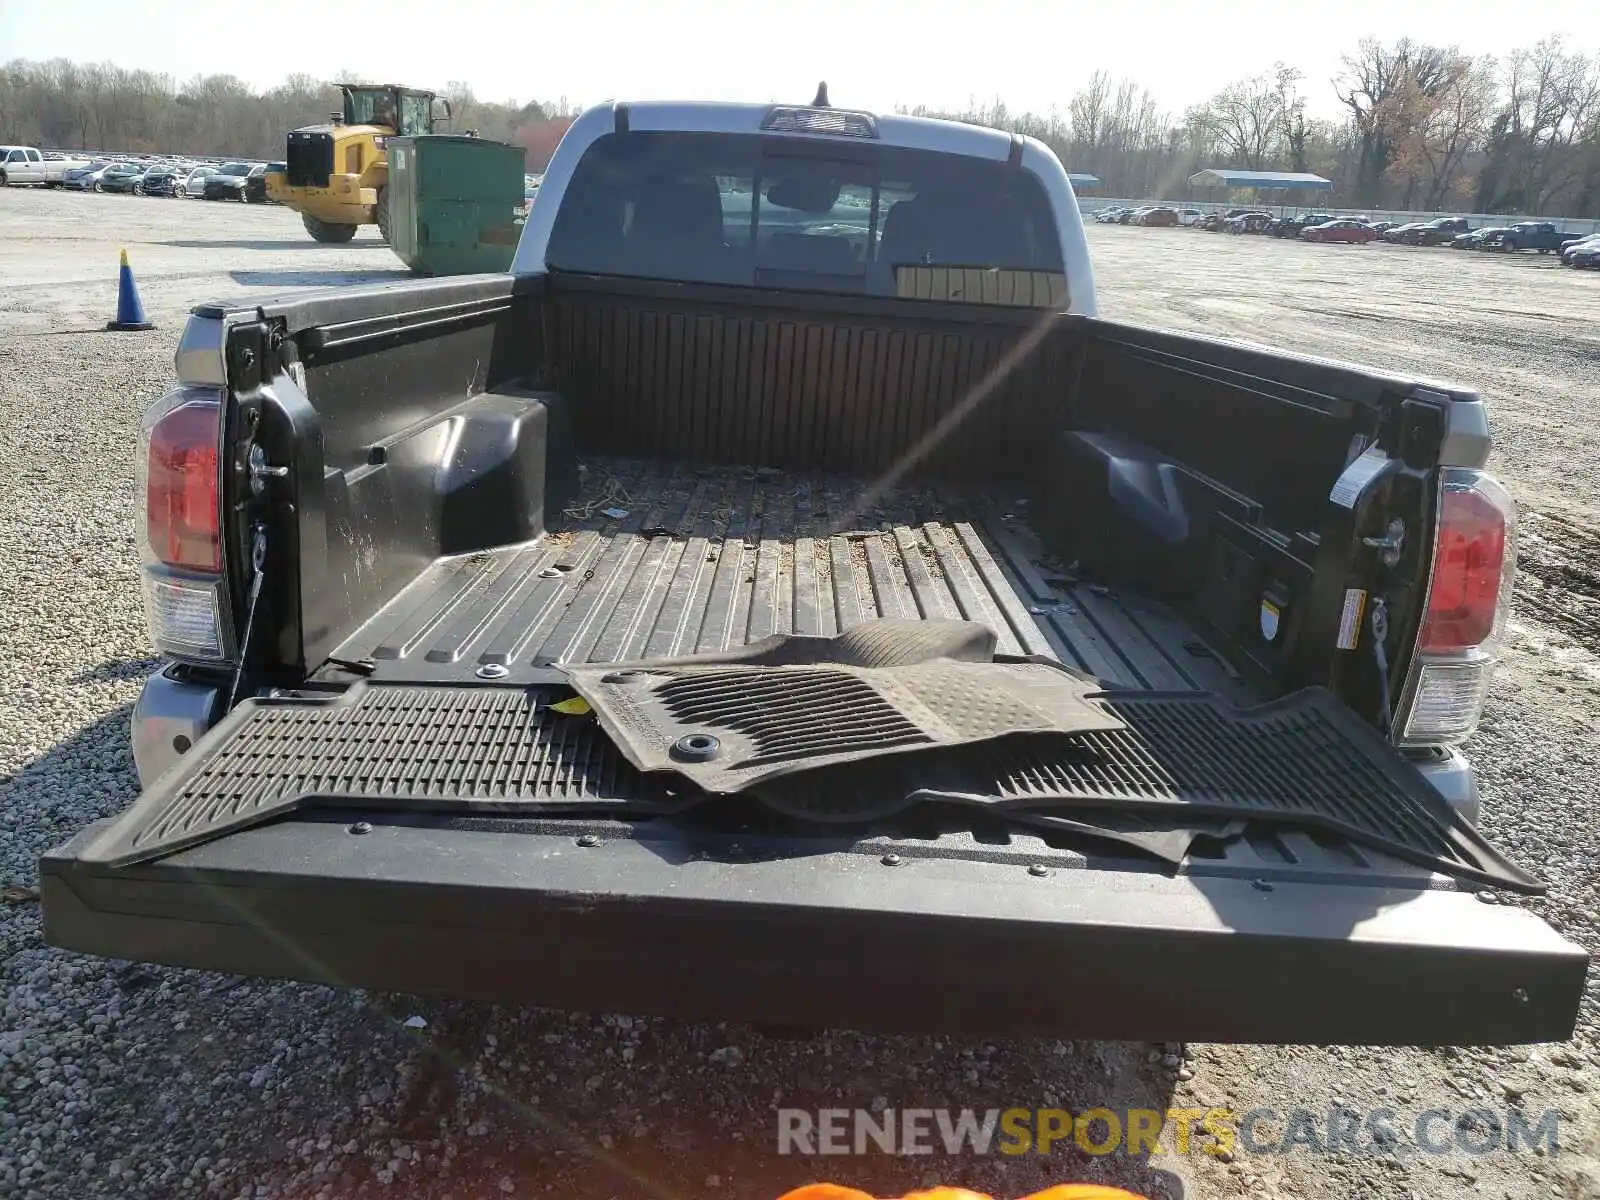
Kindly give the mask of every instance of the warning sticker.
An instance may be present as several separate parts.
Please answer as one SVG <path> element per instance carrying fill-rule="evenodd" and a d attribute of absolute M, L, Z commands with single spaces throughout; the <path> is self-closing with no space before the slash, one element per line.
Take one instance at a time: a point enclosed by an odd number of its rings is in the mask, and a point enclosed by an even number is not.
<path fill-rule="evenodd" d="M 1354 649 L 1358 643 L 1361 625 L 1368 593 L 1363 589 L 1346 589 L 1338 631 L 1337 648 L 1344 650 Z"/>

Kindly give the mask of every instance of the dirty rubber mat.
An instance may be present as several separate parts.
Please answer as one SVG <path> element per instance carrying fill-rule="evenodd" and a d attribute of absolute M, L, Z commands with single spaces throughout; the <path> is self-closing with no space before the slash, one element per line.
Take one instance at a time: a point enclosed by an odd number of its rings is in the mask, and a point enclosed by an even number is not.
<path fill-rule="evenodd" d="M 731 794 L 784 775 L 890 755 L 904 755 L 1004 737 L 1074 734 L 1121 729 L 1121 717 L 1086 698 L 1103 686 L 1051 661 L 975 661 L 992 643 L 957 621 L 939 622 L 931 632 L 920 622 L 873 622 L 833 638 L 775 637 L 738 651 L 668 662 L 568 667 L 569 682 L 593 709 L 603 729 L 636 767 L 645 772 L 675 771 L 712 794 Z M 970 655 L 965 660 L 941 656 L 951 648 Z"/>
<path fill-rule="evenodd" d="M 589 719 L 565 716 L 546 707 L 549 696 L 521 688 L 356 685 L 331 700 L 293 698 L 248 700 L 239 706 L 187 754 L 178 768 L 152 785 L 84 851 L 84 859 L 118 866 L 167 854 L 297 811 L 318 806 L 483 814 L 671 813 L 700 800 L 697 789 L 665 776 L 641 776 Z"/>
<path fill-rule="evenodd" d="M 634 668 L 691 667 L 710 665 L 780 666 L 829 665 L 869 668 L 890 668 L 921 663 L 936 659 L 989 663 L 994 659 L 998 641 L 992 629 L 980 622 L 941 618 L 919 619 L 885 618 L 863 622 L 833 636 L 778 634 L 732 649 L 677 657 L 599 664 L 589 669 L 600 673 Z"/>
<path fill-rule="evenodd" d="M 1471 825 L 1461 819 L 1384 739 L 1324 689 L 1312 688 L 1251 708 L 1237 708 L 1205 693 L 1101 693 L 1095 700 L 1124 721 L 1122 729 L 1091 731 L 1066 739 L 1013 738 L 947 748 L 906 759 L 892 757 L 770 781 L 758 790 L 763 802 L 787 815 L 816 822 L 877 820 L 930 801 L 978 804 L 1016 814 L 1094 823 L 1112 815 L 1121 829 L 1125 817 L 1148 814 L 1181 835 L 1184 817 L 1196 822 L 1192 832 L 1219 835 L 1203 819 L 1219 818 L 1321 829 L 1450 876 L 1530 894 L 1542 894 L 1547 886 L 1505 859 Z M 1144 847 L 1168 857 L 1171 840 Z"/>

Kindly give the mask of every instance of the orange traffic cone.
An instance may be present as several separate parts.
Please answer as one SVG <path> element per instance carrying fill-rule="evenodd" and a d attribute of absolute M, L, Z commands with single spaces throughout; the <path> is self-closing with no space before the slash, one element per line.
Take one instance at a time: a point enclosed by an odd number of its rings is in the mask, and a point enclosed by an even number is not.
<path fill-rule="evenodd" d="M 107 323 L 107 330 L 130 331 L 149 330 L 155 328 L 154 323 L 147 320 L 135 280 L 129 263 L 127 251 L 123 248 L 120 259 L 118 301 L 115 319 Z"/>

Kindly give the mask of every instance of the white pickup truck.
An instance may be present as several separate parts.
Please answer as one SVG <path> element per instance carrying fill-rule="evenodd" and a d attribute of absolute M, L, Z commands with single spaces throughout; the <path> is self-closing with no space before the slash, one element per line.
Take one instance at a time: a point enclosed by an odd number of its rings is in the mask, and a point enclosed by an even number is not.
<path fill-rule="evenodd" d="M 88 159 L 48 158 L 37 148 L 24 146 L 0 146 L 0 187 L 30 184 L 51 187 L 60 186 L 67 171 L 88 164 Z"/>

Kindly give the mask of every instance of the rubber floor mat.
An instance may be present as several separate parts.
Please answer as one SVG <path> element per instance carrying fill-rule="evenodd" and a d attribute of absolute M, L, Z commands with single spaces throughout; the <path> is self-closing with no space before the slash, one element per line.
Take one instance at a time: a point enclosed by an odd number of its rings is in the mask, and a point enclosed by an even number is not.
<path fill-rule="evenodd" d="M 250 700 L 241 704 L 85 849 L 84 859 L 118 866 L 174 852 L 312 806 L 489 814 L 670 813 L 700 800 L 699 790 L 666 776 L 641 776 L 589 719 L 563 716 L 542 702 L 549 697 L 524 689 L 357 684 L 332 700 L 287 698 Z"/>
<path fill-rule="evenodd" d="M 630 761 L 644 772 L 676 771 L 710 793 L 727 795 L 790 773 L 1004 737 L 1071 734 L 1122 728 L 1122 718 L 1086 698 L 1102 686 L 1052 661 L 970 661 L 938 656 L 952 644 L 972 652 L 975 643 L 958 635 L 962 622 L 946 622 L 955 638 L 929 637 L 911 622 L 877 622 L 833 638 L 777 637 L 741 652 L 666 663 L 569 667 L 568 678 Z M 754 662 L 787 662 L 793 665 L 759 665 L 741 660 L 752 650 Z M 858 666 L 863 659 L 893 666 Z"/>
<path fill-rule="evenodd" d="M 1239 709 L 1205 693 L 1102 693 L 1095 701 L 1124 720 L 1121 729 L 1088 731 L 1068 739 L 1013 738 L 955 747 L 906 759 L 887 758 L 768 781 L 757 791 L 765 803 L 797 819 L 851 823 L 879 819 L 932 800 L 966 803 L 1093 824 L 1109 811 L 1131 817 L 1143 813 L 1169 823 L 1187 817 L 1263 821 L 1328 832 L 1454 877 L 1539 895 L 1547 886 L 1507 860 L 1451 808 L 1393 747 L 1326 690 L 1313 687 L 1262 705 Z M 1197 824 L 1193 832 L 1216 832 Z"/>
<path fill-rule="evenodd" d="M 998 642 L 994 631 L 980 622 L 941 618 L 919 619 L 885 618 L 862 622 L 835 636 L 778 634 L 732 649 L 684 656 L 597 665 L 593 670 L 614 671 L 633 668 L 692 667 L 715 665 L 775 666 L 826 665 L 878 668 L 909 666 L 939 659 L 987 663 L 994 659 Z"/>

